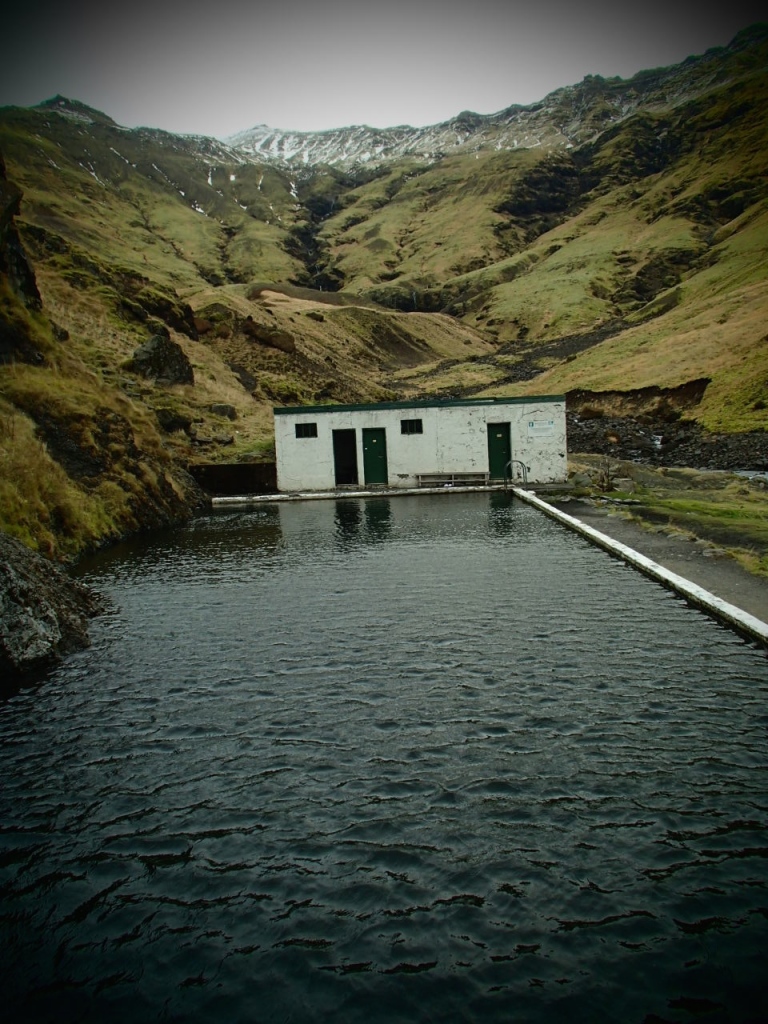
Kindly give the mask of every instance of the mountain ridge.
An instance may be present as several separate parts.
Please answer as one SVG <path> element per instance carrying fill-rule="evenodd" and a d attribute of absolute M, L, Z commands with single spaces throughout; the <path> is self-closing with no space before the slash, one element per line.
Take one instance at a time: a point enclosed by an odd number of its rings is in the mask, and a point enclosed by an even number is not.
<path fill-rule="evenodd" d="M 704 93 L 715 84 L 725 84 L 721 76 L 723 59 L 747 51 L 768 38 L 768 22 L 758 22 L 740 31 L 728 45 L 710 48 L 701 55 L 692 55 L 677 64 L 640 71 L 628 79 L 588 74 L 581 82 L 558 88 L 533 104 L 513 104 L 487 116 L 466 109 L 447 121 L 418 128 L 406 124 L 378 129 L 365 124 L 313 131 L 284 130 L 261 123 L 222 138 L 195 133 L 173 133 L 149 127 L 124 128 L 103 112 L 58 94 L 33 108 L 110 125 L 122 131 L 205 141 L 210 149 L 252 161 L 265 161 L 284 168 L 311 168 L 322 164 L 348 170 L 363 165 L 375 167 L 408 157 L 434 162 L 452 153 L 466 151 L 572 147 L 594 140 L 600 132 L 626 119 L 639 109 L 661 109 Z"/>
<path fill-rule="evenodd" d="M 768 25 L 743 32 L 733 44 L 676 66 L 634 75 L 634 101 L 623 81 L 590 78 L 525 111 L 547 128 L 554 145 L 504 149 L 482 116 L 463 111 L 450 129 L 463 145 L 426 159 L 412 153 L 380 163 L 282 165 L 205 136 L 179 136 L 153 128 L 128 129 L 80 103 L 57 97 L 36 108 L 0 108 L 0 141 L 9 177 L 0 187 L 0 334 L 0 527 L 56 557 L 69 556 L 139 528 L 175 521 L 197 500 L 186 470 L 205 463 L 263 462 L 272 452 L 272 406 L 567 393 L 574 442 L 605 453 L 617 450 L 616 414 L 643 416 L 642 432 L 666 439 L 653 458 L 734 458 L 768 462 L 768 288 Z M 688 443 L 705 435 L 718 444 Z"/>
<path fill-rule="evenodd" d="M 680 102 L 711 89 L 725 54 L 737 54 L 768 37 L 768 24 L 758 23 L 737 34 L 728 46 L 711 48 L 676 65 L 640 72 L 628 79 L 587 75 L 580 83 L 559 88 L 531 105 L 514 104 L 486 116 L 467 110 L 446 121 L 419 129 L 406 125 L 380 129 L 362 125 L 311 132 L 279 130 L 262 124 L 227 137 L 225 143 L 252 156 L 288 167 L 309 166 L 323 163 L 348 169 L 362 163 L 375 166 L 408 156 L 431 161 L 454 152 L 491 148 L 504 149 L 573 147 L 595 138 L 599 131 L 631 116 L 639 107 L 670 106 L 670 90 L 680 89 Z M 598 119 L 591 118 L 584 124 L 581 116 L 598 97 L 602 105 Z M 691 72 L 695 72 L 695 85 L 691 88 Z M 682 89 L 683 76 L 688 86 Z"/>

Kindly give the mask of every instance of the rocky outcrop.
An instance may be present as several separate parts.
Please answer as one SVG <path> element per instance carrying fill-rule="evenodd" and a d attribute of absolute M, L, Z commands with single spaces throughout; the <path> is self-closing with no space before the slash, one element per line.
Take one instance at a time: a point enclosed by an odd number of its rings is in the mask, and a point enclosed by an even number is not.
<path fill-rule="evenodd" d="M 605 455 L 613 459 L 639 462 L 650 466 L 688 467 L 701 470 L 748 471 L 765 472 L 768 468 L 768 432 L 760 431 L 737 434 L 708 433 L 692 420 L 676 420 L 660 416 L 595 416 L 569 412 L 567 416 L 568 448 L 571 453 L 584 453 Z"/>
<path fill-rule="evenodd" d="M 28 262 L 19 237 L 15 219 L 19 212 L 22 192 L 15 184 L 7 180 L 5 165 L 0 154 L 0 275 L 6 275 L 12 289 L 28 308 L 40 309 L 41 301 L 34 274 Z"/>
<path fill-rule="evenodd" d="M 121 294 L 120 303 L 122 310 L 137 320 L 148 324 L 153 319 L 197 341 L 199 336 L 196 318 L 189 304 L 182 302 L 174 292 L 170 292 L 151 287 L 148 279 L 122 274 L 118 279 Z"/>
<path fill-rule="evenodd" d="M 687 466 L 704 470 L 762 470 L 768 467 L 768 433 L 757 431 L 752 433 L 726 435 L 706 432 L 694 419 L 685 419 L 701 402 L 710 383 L 710 378 L 701 377 L 672 388 L 654 386 L 624 391 L 602 391 L 574 390 L 567 393 L 568 446 L 571 452 L 598 454 L 658 466 Z"/>
<path fill-rule="evenodd" d="M 66 572 L 6 534 L 0 533 L 0 673 L 6 685 L 20 682 L 32 673 L 51 666 L 66 654 L 89 645 L 88 622 L 90 618 L 107 610 L 108 604 L 100 595 L 69 577 Z"/>
<path fill-rule="evenodd" d="M 242 333 L 262 344 L 290 354 L 296 351 L 295 339 L 290 332 L 267 327 L 255 321 L 252 317 L 248 316 L 243 322 L 241 326 Z"/>
<path fill-rule="evenodd" d="M 166 334 L 157 333 L 143 345 L 136 349 L 131 359 L 126 364 L 126 369 L 163 384 L 194 384 L 194 374 L 192 365 L 181 347 Z"/>
<path fill-rule="evenodd" d="M 17 229 L 15 218 L 19 211 L 22 192 L 15 184 L 7 180 L 4 162 L 0 154 L 0 279 L 7 282 L 11 294 L 8 302 L 0 312 L 0 364 L 20 361 L 40 364 L 43 360 L 30 327 L 27 310 L 39 310 L 42 305 L 34 273 L 25 255 Z"/>

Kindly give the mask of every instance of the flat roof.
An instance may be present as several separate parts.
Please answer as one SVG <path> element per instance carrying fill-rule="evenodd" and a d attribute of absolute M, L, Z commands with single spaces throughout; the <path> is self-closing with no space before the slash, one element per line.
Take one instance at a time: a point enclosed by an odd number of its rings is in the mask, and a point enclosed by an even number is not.
<path fill-rule="evenodd" d="M 542 402 L 566 402 L 566 395 L 538 395 L 503 398 L 429 400 L 417 400 L 345 405 L 331 405 L 280 407 L 273 407 L 273 415 L 304 414 L 315 414 L 339 412 L 359 411 L 428 409 L 446 407 L 527 404 Z"/>

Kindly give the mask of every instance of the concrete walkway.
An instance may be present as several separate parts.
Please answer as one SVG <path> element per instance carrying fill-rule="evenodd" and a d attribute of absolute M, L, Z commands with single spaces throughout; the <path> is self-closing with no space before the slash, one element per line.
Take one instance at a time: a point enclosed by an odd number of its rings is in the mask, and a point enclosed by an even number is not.
<path fill-rule="evenodd" d="M 680 593 L 699 606 L 763 643 L 768 643 L 768 579 L 751 574 L 729 555 L 713 555 L 711 545 L 655 531 L 625 517 L 614 507 L 595 503 L 589 500 L 570 499 L 546 503 L 553 513 L 566 517 L 560 520 L 609 551 L 614 544 L 613 553 Z M 639 557 L 634 559 L 618 548 L 625 548 Z M 607 544 L 600 541 L 590 531 L 608 540 Z M 578 521 L 579 528 L 565 519 Z M 733 612 L 738 613 L 736 621 L 732 621 Z M 643 560 L 652 563 L 649 568 Z"/>

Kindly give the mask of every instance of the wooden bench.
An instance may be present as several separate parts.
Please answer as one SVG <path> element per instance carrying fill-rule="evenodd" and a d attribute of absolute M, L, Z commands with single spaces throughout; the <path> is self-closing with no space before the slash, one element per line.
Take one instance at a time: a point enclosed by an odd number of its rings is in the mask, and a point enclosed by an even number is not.
<path fill-rule="evenodd" d="M 449 472 L 447 473 L 424 473 L 416 474 L 417 486 L 422 487 L 480 486 L 489 485 L 489 472 Z"/>

